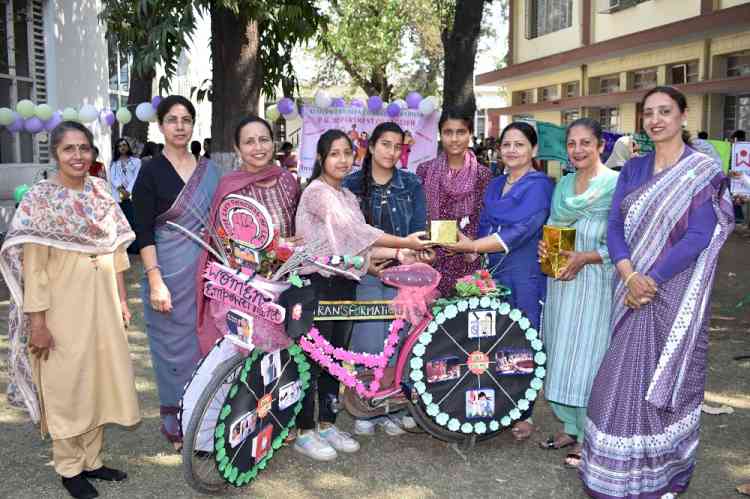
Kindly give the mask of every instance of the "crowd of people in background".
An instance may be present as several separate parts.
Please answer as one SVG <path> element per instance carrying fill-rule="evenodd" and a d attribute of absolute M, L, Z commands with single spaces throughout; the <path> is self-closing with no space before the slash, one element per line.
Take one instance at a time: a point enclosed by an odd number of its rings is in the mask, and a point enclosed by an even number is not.
<path fill-rule="evenodd" d="M 233 144 L 240 168 L 222 177 L 211 156 L 211 139 L 191 142 L 196 113 L 194 105 L 182 96 L 166 96 L 158 106 L 157 120 L 165 145 L 145 143 L 139 158 L 128 139 L 116 139 L 107 181 L 102 181 L 90 131 L 78 124 L 65 121 L 51 133 L 51 149 L 60 169 L 50 180 L 36 184 L 19 206 L 2 250 L 13 271 L 4 275 L 15 293 L 10 326 L 11 348 L 17 354 L 11 381 L 11 395 L 44 422 L 43 431 L 52 435 L 54 468 L 72 497 L 96 497 L 89 479 L 124 480 L 127 475 L 102 464 L 103 424 L 133 425 L 140 419 L 125 331 L 130 319 L 123 274 L 129 265 L 125 248 L 138 252 L 143 263 L 142 302 L 160 404 L 160 432 L 177 450 L 183 440 L 177 415 L 181 392 L 198 362 L 222 333 L 215 318 L 222 313 L 203 297 L 200 274 L 209 257 L 206 250 L 168 226 L 171 221 L 198 235 L 216 225 L 218 205 L 229 195 L 242 194 L 263 203 L 283 237 L 299 241 L 321 241 L 329 255 L 362 255 L 369 265 L 351 271 L 363 278 L 359 283 L 316 267 L 301 272 L 319 300 L 389 299 L 394 293 L 378 279 L 383 269 L 396 264 L 424 262 L 441 271 L 440 294 L 450 296 L 458 279 L 479 269 L 485 256 L 492 278 L 512 291 L 508 299 L 537 328 L 543 326 L 549 361 L 544 394 L 560 424 L 559 431 L 537 444 L 546 451 L 571 447 L 562 463 L 578 470 L 586 492 L 593 497 L 672 497 L 685 491 L 694 472 L 707 363 L 709 300 L 720 248 L 735 225 L 728 179 L 714 159 L 696 150 L 683 128 L 688 113 L 685 96 L 671 87 L 655 87 L 643 97 L 643 128 L 655 145 L 654 152 L 642 155 L 624 139 L 612 163 L 602 161 L 602 127 L 594 119 L 578 119 L 566 128 L 566 150 L 574 171 L 555 184 L 536 161 L 539 143 L 535 128 L 526 122 L 511 122 L 496 139 L 472 140 L 473 119 L 446 108 L 439 121 L 439 154 L 412 173 L 397 167 L 409 142 L 408 132 L 392 121 L 378 125 L 369 136 L 356 130 L 327 130 L 319 139 L 313 175 L 303 190 L 296 176 L 297 161 L 292 143 L 282 143 L 277 157 L 272 126 L 260 117 L 248 116 L 237 125 Z M 293 449 L 307 457 L 324 461 L 360 449 L 357 438 L 337 428 L 334 401 L 339 392 L 339 381 L 312 362 L 311 388 L 305 396 Z M 328 321 L 320 324 L 318 332 L 335 346 L 379 354 L 386 334 L 385 322 Z M 542 241 L 543 225 L 576 228 L 576 245 L 559 277 L 544 276 L 539 263 L 549 250 Z M 434 247 L 423 238 L 426 220 L 455 220 L 460 230 L 458 242 Z M 384 419 L 355 421 L 355 434 L 367 436 L 378 428 L 395 437 L 414 422 L 402 415 Z M 511 429 L 517 441 L 529 440 L 537 430 L 532 403 Z M 32 361 L 23 362 L 28 343 Z"/>

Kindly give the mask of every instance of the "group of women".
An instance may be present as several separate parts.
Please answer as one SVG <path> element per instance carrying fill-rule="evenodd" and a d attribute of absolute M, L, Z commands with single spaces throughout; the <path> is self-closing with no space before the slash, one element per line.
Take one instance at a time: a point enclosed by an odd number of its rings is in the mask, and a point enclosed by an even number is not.
<path fill-rule="evenodd" d="M 722 169 L 708 157 L 691 149 L 682 136 L 687 110 L 684 96 L 670 87 L 656 87 L 643 98 L 644 128 L 656 145 L 656 152 L 627 161 L 620 175 L 601 164 L 602 134 L 600 124 L 584 117 L 567 127 L 567 151 L 576 172 L 555 183 L 536 168 L 537 135 L 530 125 L 516 121 L 505 128 L 498 141 L 506 173 L 494 179 L 469 149 L 473 120 L 446 109 L 438 124 L 442 149 L 436 159 L 419 166 L 416 175 L 397 168 L 405 138 L 399 125 L 384 122 L 373 130 L 361 170 L 351 174 L 356 148 L 345 131 L 329 130 L 320 137 L 313 176 L 303 192 L 291 174 L 275 164 L 272 129 L 262 118 L 248 117 L 237 126 L 233 142 L 242 168 L 221 178 L 209 160 L 198 161 L 188 150 L 196 111 L 190 102 L 176 95 L 161 100 L 157 115 L 165 141 L 164 153 L 143 165 L 133 188 L 137 236 L 144 267 L 143 295 L 146 323 L 161 404 L 161 431 L 177 448 L 182 440 L 176 414 L 181 391 L 197 362 L 222 334 L 221 309 L 201 296 L 200 270 L 209 256 L 199 246 L 168 225 L 170 220 L 196 233 L 216 220 L 219 203 L 229 194 L 243 194 L 263 203 L 283 238 L 321 242 L 325 254 L 365 256 L 358 283 L 313 267 L 301 272 L 320 300 L 388 299 L 395 293 L 377 278 L 384 268 L 399 263 L 428 262 L 441 272 L 440 292 L 449 295 L 457 279 L 486 265 L 496 280 L 512 290 L 508 300 L 542 330 L 549 357 L 545 394 L 563 429 L 540 446 L 549 449 L 572 447 L 564 463 L 579 470 L 586 491 L 593 497 L 657 497 L 684 492 L 694 468 L 706 365 L 708 306 L 718 252 L 733 227 L 732 207 Z M 128 263 L 122 249 L 134 238 L 114 200 L 102 198 L 103 183 L 80 174 L 90 161 L 91 136 L 74 124 L 64 123 L 53 134 L 53 151 L 60 167 L 57 176 L 34 187 L 19 208 L 0 260 L 19 312 L 11 326 L 14 392 L 43 418 L 53 439 L 56 469 L 74 497 L 94 497 L 86 478 L 122 479 L 124 474 L 100 465 L 101 428 L 104 423 L 134 424 L 138 413 L 123 327 L 129 317 L 122 275 Z M 359 449 L 359 442 L 336 426 L 337 380 L 314 365 L 310 389 L 304 399 L 293 449 L 316 460 L 328 460 Z M 320 322 L 320 333 L 335 346 L 379 354 L 387 334 L 384 322 Z M 556 280 L 542 275 L 538 261 L 549 251 L 541 239 L 544 224 L 576 228 L 575 251 L 566 252 L 567 263 Z M 117 390 L 51 390 L 61 369 L 76 371 L 81 384 L 103 367 L 92 355 L 110 355 L 119 365 Z M 427 220 L 456 220 L 461 231 L 458 243 L 433 248 L 423 237 Z M 397 435 L 408 417 L 356 421 L 355 434 L 372 434 L 377 426 Z M 65 223 L 86 227 L 91 235 L 83 241 L 53 231 L 46 217 L 65 217 Z M 70 286 L 82 279 L 99 279 L 76 294 L 77 307 L 89 307 L 92 313 L 69 317 Z M 511 431 L 518 440 L 532 435 L 531 407 Z M 106 311 L 117 312 L 117 321 L 98 322 Z M 67 201 L 61 207 L 44 205 L 53 196 Z M 92 339 L 79 346 L 81 323 Z M 30 366 L 21 348 L 27 343 L 33 356 Z M 77 348 L 60 348 L 68 340 Z"/>

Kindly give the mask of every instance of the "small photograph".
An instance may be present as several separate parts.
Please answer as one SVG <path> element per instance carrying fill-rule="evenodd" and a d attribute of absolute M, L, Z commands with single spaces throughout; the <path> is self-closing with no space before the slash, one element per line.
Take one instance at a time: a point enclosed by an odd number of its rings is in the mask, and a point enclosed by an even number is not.
<path fill-rule="evenodd" d="M 496 317 L 496 311 L 492 310 L 485 311 L 482 310 L 478 311 L 473 311 L 468 314 L 468 338 L 474 338 L 491 337 L 496 335 L 495 329 Z"/>
<path fill-rule="evenodd" d="M 279 389 L 279 410 L 284 410 L 300 400 L 302 392 L 300 379 L 286 384 Z"/>
<path fill-rule="evenodd" d="M 461 372 L 461 368 L 459 358 L 451 356 L 449 357 L 439 358 L 426 362 L 425 369 L 428 383 L 437 383 L 460 378 Z"/>
<path fill-rule="evenodd" d="M 520 376 L 532 374 L 534 369 L 533 353 L 530 349 L 520 348 L 504 348 L 498 350 L 495 354 L 495 372 L 500 375 L 509 376 Z"/>
<path fill-rule="evenodd" d="M 281 361 L 280 350 L 276 350 L 276 351 L 266 354 L 261 361 L 261 372 L 264 383 L 265 386 L 269 385 L 279 377 L 281 370 Z"/>
<path fill-rule="evenodd" d="M 262 428 L 256 437 L 252 440 L 252 455 L 255 459 L 256 462 L 263 458 L 271 447 L 273 424 L 269 424 Z"/>
<path fill-rule="evenodd" d="M 231 424 L 229 434 L 229 442 L 231 447 L 234 448 L 238 445 L 246 440 L 251 433 L 255 430 L 257 419 L 255 411 L 245 413 Z"/>
<path fill-rule="evenodd" d="M 228 331 L 232 334 L 243 340 L 246 344 L 252 344 L 252 339 L 254 327 L 254 318 L 251 316 L 237 310 L 231 309 L 226 315 Z"/>
<path fill-rule="evenodd" d="M 255 269 L 260 261 L 259 252 L 241 241 L 231 240 L 232 255 L 236 264 L 241 267 L 245 267 Z"/>
<path fill-rule="evenodd" d="M 495 413 L 495 393 L 494 389 L 476 389 L 474 390 L 466 390 L 466 419 L 475 419 L 492 418 Z"/>

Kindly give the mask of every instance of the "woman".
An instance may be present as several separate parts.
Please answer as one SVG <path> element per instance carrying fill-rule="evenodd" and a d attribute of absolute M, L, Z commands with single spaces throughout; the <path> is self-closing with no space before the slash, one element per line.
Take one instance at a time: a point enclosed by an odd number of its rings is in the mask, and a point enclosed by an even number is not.
<path fill-rule="evenodd" d="M 275 164 L 273 136 L 271 126 L 263 119 L 251 115 L 240 121 L 234 132 L 235 151 L 240 161 L 240 170 L 228 174 L 222 177 L 214 195 L 209 218 L 214 228 L 219 227 L 218 210 L 221 203 L 229 194 L 237 194 L 249 197 L 258 201 L 269 211 L 275 227 L 282 238 L 291 238 L 294 234 L 294 217 L 300 193 L 297 181 L 289 171 Z M 225 310 L 213 301 L 206 300 L 202 287 L 203 277 L 201 271 L 196 274 L 198 281 L 196 289 L 198 327 L 198 334 L 202 355 L 207 354 L 213 346 L 216 340 L 226 333 Z M 202 270 L 208 258 L 208 251 L 203 251 L 198 268 Z M 205 234 L 204 240 L 210 244 L 210 234 Z"/>
<path fill-rule="evenodd" d="M 164 151 L 144 166 L 135 184 L 134 197 L 137 224 L 136 230 L 145 276 L 142 283 L 145 322 L 160 399 L 161 431 L 167 440 L 178 450 L 181 446 L 180 426 L 176 414 L 184 385 L 189 379 L 197 362 L 201 357 L 196 332 L 195 278 L 201 247 L 182 232 L 166 224 L 171 221 L 197 235 L 202 230 L 219 177 L 218 169 L 209 161 L 198 162 L 188 149 L 195 120 L 195 109 L 190 101 L 181 96 L 174 95 L 163 99 L 156 110 L 159 127 L 165 139 Z"/>
<path fill-rule="evenodd" d="M 613 328 L 609 346 L 594 382 L 589 403 L 580 471 L 586 491 L 593 497 L 669 497 L 686 490 L 695 465 L 707 363 L 709 299 L 720 248 L 734 227 L 727 179 L 713 159 L 691 149 L 683 136 L 683 124 L 688 119 L 685 95 L 670 87 L 655 87 L 642 100 L 644 128 L 655 145 L 655 152 L 630 160 L 621 171 L 613 198 L 607 237 L 609 255 L 617 270 L 611 322 Z"/>
<path fill-rule="evenodd" d="M 411 152 L 412 147 L 415 143 L 415 140 L 412 135 L 410 131 L 404 131 L 404 137 L 403 142 L 401 148 L 400 160 L 401 164 L 401 169 L 405 169 L 408 170 L 409 157 Z"/>
<path fill-rule="evenodd" d="M 534 168 L 534 157 L 537 152 L 537 136 L 533 127 L 523 122 L 513 122 L 504 129 L 500 136 L 500 151 L 507 173 L 492 180 L 486 190 L 478 231 L 479 240 L 472 240 L 461 233 L 459 243 L 445 247 L 453 253 L 465 253 L 476 262 L 478 253 L 488 253 L 490 270 L 494 279 L 499 283 L 510 288 L 509 303 L 524 312 L 535 328 L 539 327 L 541 308 L 540 302 L 544 299 L 545 281 L 537 257 L 537 247 L 542 235 L 542 227 L 548 218 L 554 185 L 548 177 Z M 524 418 L 513 426 L 512 433 L 517 440 L 527 440 L 534 429 L 529 420 L 533 406 L 524 413 Z"/>
<path fill-rule="evenodd" d="M 395 164 L 400 160 L 405 133 L 395 122 L 383 122 L 373 130 L 368 150 L 364 158 L 362 168 L 345 179 L 343 185 L 356 195 L 366 222 L 388 234 L 403 237 L 426 228 L 426 200 L 420 179 L 412 173 L 398 169 Z M 388 333 L 389 321 L 358 321 L 353 328 L 350 348 L 354 351 L 378 354 L 382 352 Z M 370 267 L 356 289 L 356 299 L 361 301 L 382 300 L 393 300 L 397 290 L 384 284 L 379 277 L 381 271 L 394 263 L 392 260 L 372 261 Z M 376 426 L 381 426 L 388 435 L 395 436 L 404 433 L 399 422 L 406 427 L 416 426 L 411 417 L 385 417 L 373 419 L 357 419 L 355 423 L 355 435 L 373 435 Z"/>
<path fill-rule="evenodd" d="M 479 216 L 483 206 L 483 195 L 491 179 L 491 172 L 479 164 L 474 154 L 469 148 L 473 126 L 473 119 L 451 110 L 445 110 L 439 121 L 440 138 L 443 149 L 435 159 L 418 165 L 416 173 L 421 178 L 426 194 L 429 220 L 456 220 L 461 232 L 471 238 L 476 238 L 479 224 Z M 463 255 L 449 255 L 439 247 L 434 267 L 443 274 L 437 290 L 444 296 L 452 296 L 457 279 L 472 273 L 479 268 L 479 261 L 467 261 Z"/>
<path fill-rule="evenodd" d="M 135 215 L 132 200 L 132 196 L 134 185 L 142 164 L 140 159 L 135 157 L 129 143 L 126 139 L 122 138 L 116 142 L 112 157 L 117 159 L 112 162 L 110 166 L 109 177 L 113 196 L 117 200 L 131 227 L 135 227 Z M 137 253 L 137 244 L 133 243 L 128 249 L 129 253 Z"/>
<path fill-rule="evenodd" d="M 592 382 L 609 342 L 609 323 L 611 304 L 611 283 L 614 269 L 609 258 L 606 243 L 607 219 L 618 174 L 602 164 L 600 155 L 604 147 L 601 124 L 589 118 L 580 118 L 569 125 L 566 135 L 568 157 L 576 172 L 563 177 L 555 188 L 548 225 L 576 228 L 575 251 L 564 251 L 560 253 L 568 260 L 558 279 L 548 278 L 543 323 L 544 338 L 548 357 L 547 374 L 544 393 L 555 415 L 564 425 L 563 431 L 540 445 L 545 449 L 558 449 L 573 445 L 564 462 L 568 467 L 577 467 L 580 461 L 580 447 L 583 441 L 586 410 Z M 548 252 L 543 240 L 539 242 L 539 257 L 546 257 Z"/>
<path fill-rule="evenodd" d="M 86 175 L 93 161 L 93 138 L 91 132 L 79 123 L 65 121 L 50 133 L 50 148 L 59 168 L 50 178 L 35 185 L 20 202 L 1 252 L 0 268 L 12 294 L 9 322 L 11 381 L 9 393 L 18 397 L 13 402 L 23 402 L 35 422 L 41 421 L 42 435 L 51 435 L 54 467 L 70 495 L 77 498 L 95 497 L 97 492 L 87 479 L 118 481 L 125 479 L 127 473 L 105 467 L 102 462 L 103 428 L 105 424 L 134 425 L 140 421 L 139 410 L 125 328 L 130 319 L 123 273 L 129 266 L 126 248 L 135 237 L 122 212 L 112 198 L 105 181 Z"/>
<path fill-rule="evenodd" d="M 370 259 L 380 260 L 389 259 L 407 263 L 415 262 L 416 252 L 425 248 L 426 242 L 419 238 L 425 233 L 417 232 L 405 237 L 389 235 L 365 222 L 356 197 L 342 185 L 344 179 L 351 171 L 354 161 L 353 144 L 345 132 L 333 129 L 321 135 L 317 147 L 317 159 L 310 182 L 301 197 L 296 216 L 297 235 L 310 242 L 320 241 L 324 243 L 320 256 L 362 256 L 368 264 Z M 294 445 L 295 450 L 316 460 L 332 460 L 337 456 L 337 451 L 356 452 L 360 445 L 347 434 L 340 431 L 335 425 L 335 405 L 339 390 L 339 382 L 327 372 L 321 373 L 319 366 L 314 365 L 311 371 L 311 386 L 303 401 L 303 408 L 297 419 L 299 434 Z M 354 281 L 314 268 L 301 271 L 310 280 L 319 300 L 353 300 L 355 295 Z M 324 321 L 317 324 L 320 334 L 336 347 L 346 348 L 350 342 L 351 321 Z M 319 431 L 315 431 L 315 397 L 319 402 Z M 361 275 L 367 270 L 352 268 L 351 271 Z"/>
<path fill-rule="evenodd" d="M 606 162 L 607 167 L 615 171 L 620 171 L 626 162 L 636 154 L 637 144 L 633 139 L 633 137 L 627 135 L 618 138 L 613 147 L 612 152 Z"/>

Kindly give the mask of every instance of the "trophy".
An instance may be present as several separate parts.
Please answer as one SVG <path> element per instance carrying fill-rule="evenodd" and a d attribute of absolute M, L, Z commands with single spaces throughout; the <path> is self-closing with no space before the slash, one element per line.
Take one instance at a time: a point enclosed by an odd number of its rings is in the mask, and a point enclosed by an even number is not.
<path fill-rule="evenodd" d="M 564 256 L 560 255 L 560 251 L 573 251 L 575 248 L 576 229 L 569 227 L 560 227 L 545 225 L 543 227 L 543 239 L 547 248 L 547 257 L 541 259 L 541 269 L 543 273 L 551 277 L 556 278 L 560 276 L 562 270 L 567 264 L 567 260 Z"/>
<path fill-rule="evenodd" d="M 427 234 L 430 242 L 438 244 L 453 244 L 458 242 L 458 226 L 456 220 L 430 220 L 427 229 Z"/>

